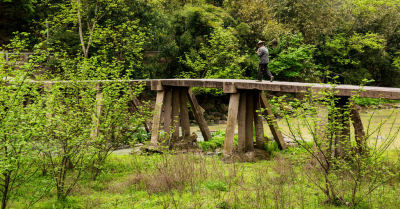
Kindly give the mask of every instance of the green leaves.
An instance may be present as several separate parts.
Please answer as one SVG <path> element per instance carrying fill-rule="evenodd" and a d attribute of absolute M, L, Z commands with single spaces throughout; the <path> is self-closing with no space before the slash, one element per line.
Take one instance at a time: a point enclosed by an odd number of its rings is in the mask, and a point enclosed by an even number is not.
<path fill-rule="evenodd" d="M 334 73 L 338 74 L 343 78 L 345 78 L 345 82 L 357 83 L 361 83 L 363 78 L 367 78 L 368 79 L 379 73 L 381 62 L 387 58 L 387 53 L 385 52 L 386 42 L 384 38 L 377 34 L 371 33 L 363 34 L 355 33 L 349 37 L 344 34 L 339 34 L 328 40 L 325 45 L 323 55 L 330 59 L 331 66 L 330 68 Z"/>
<path fill-rule="evenodd" d="M 314 80 L 318 79 L 319 73 L 318 75 L 319 66 L 315 62 L 314 58 L 315 46 L 303 43 L 303 38 L 301 34 L 292 35 L 286 36 L 280 39 L 278 46 L 276 49 L 271 50 L 271 53 L 274 58 L 270 61 L 269 67 L 273 73 L 277 74 L 280 77 L 285 80 L 300 80 L 305 81 Z"/>
<path fill-rule="evenodd" d="M 233 34 L 233 29 L 231 28 L 226 29 L 219 27 L 214 29 L 213 33 L 211 34 L 207 44 L 201 44 L 199 51 L 192 50 L 188 53 L 185 54 L 185 59 L 181 59 L 181 63 L 188 67 L 191 71 L 181 73 L 181 76 L 187 78 L 237 78 L 235 79 L 243 78 L 244 69 L 242 69 L 240 65 L 244 62 L 245 56 L 241 55 L 238 49 L 239 47 L 237 38 Z"/>

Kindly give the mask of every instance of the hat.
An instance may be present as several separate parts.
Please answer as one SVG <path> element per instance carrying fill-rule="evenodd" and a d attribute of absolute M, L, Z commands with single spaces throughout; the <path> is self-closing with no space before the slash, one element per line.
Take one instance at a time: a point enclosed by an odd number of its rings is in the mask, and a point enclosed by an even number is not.
<path fill-rule="evenodd" d="M 266 42 L 260 40 L 257 44 L 258 46 L 258 44 L 262 44 Z"/>

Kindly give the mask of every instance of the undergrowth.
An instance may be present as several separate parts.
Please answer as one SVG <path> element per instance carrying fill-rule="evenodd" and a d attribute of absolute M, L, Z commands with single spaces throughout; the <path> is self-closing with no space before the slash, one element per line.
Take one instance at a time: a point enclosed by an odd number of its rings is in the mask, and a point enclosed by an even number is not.
<path fill-rule="evenodd" d="M 209 157 L 193 154 L 182 154 L 174 155 L 168 154 L 144 156 L 134 155 L 111 155 L 107 161 L 104 170 L 94 182 L 89 175 L 80 182 L 69 198 L 62 202 L 58 201 L 54 191 L 45 192 L 42 198 L 31 208 L 347 208 L 347 205 L 334 206 L 325 203 L 324 195 L 306 177 L 306 171 L 309 160 L 303 149 L 294 147 L 283 151 L 272 150 L 274 154 L 272 160 L 253 163 L 223 163 L 218 156 Z M 381 186 L 360 204 L 357 208 L 400 208 L 400 201 L 397 197 L 400 190 L 398 186 L 400 182 L 397 177 L 389 183 Z M 29 200 L 29 195 L 43 190 L 47 177 L 38 175 L 33 179 L 28 188 L 23 188 L 10 200 L 10 208 L 24 208 Z M 388 162 L 398 157 L 398 153 L 392 151 L 389 155 Z M 267 146 L 274 147 L 273 141 Z"/>

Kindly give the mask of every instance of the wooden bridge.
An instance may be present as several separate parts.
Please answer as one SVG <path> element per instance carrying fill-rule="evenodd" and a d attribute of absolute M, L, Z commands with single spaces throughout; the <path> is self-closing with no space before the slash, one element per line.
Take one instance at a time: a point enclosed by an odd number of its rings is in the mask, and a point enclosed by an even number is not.
<path fill-rule="evenodd" d="M 350 85 L 336 85 L 290 82 L 271 82 L 267 81 L 259 82 L 251 80 L 221 79 L 163 79 L 159 80 L 146 80 L 147 84 L 151 85 L 151 89 L 157 91 L 155 114 L 153 118 L 153 124 L 151 142 L 153 144 L 157 144 L 159 140 L 159 136 L 161 119 L 163 118 L 163 128 L 165 132 L 170 133 L 172 128 L 172 137 L 176 138 L 179 137 L 179 127 L 181 127 L 182 137 L 184 140 L 190 136 L 190 128 L 187 104 L 188 99 L 203 136 L 205 140 L 209 140 L 211 135 L 206 122 L 203 116 L 202 110 L 191 90 L 192 87 L 216 88 L 223 89 L 224 93 L 230 94 L 229 106 L 224 149 L 224 156 L 228 156 L 232 154 L 234 149 L 234 138 L 236 122 L 238 126 L 238 145 L 237 149 L 240 153 L 254 150 L 253 131 L 253 126 L 255 129 L 256 147 L 263 148 L 264 139 L 263 121 L 261 116 L 256 111 L 262 108 L 266 110 L 262 113 L 268 118 L 267 122 L 275 140 L 281 149 L 285 149 L 287 146 L 278 127 L 264 91 L 274 91 L 294 93 L 303 93 L 307 92 L 316 93 L 324 89 L 335 89 L 334 94 L 340 98 L 338 105 L 343 106 L 347 103 L 350 96 L 357 95 L 361 97 L 393 99 L 400 99 L 400 88 L 371 87 L 367 86 L 363 87 Z M 361 120 L 357 109 L 352 109 L 352 119 L 356 134 L 358 139 L 364 135 Z"/>
<path fill-rule="evenodd" d="M 334 95 L 340 97 L 337 106 L 344 106 L 352 95 L 358 95 L 361 97 L 380 98 L 400 100 L 400 88 L 394 88 L 345 85 L 337 85 L 291 82 L 283 82 L 277 81 L 271 82 L 267 81 L 259 82 L 252 80 L 222 79 L 159 79 L 157 80 L 105 80 L 75 81 L 73 82 L 93 83 L 97 83 L 98 94 L 95 99 L 100 101 L 102 97 L 101 88 L 101 83 L 124 82 L 135 83 L 144 82 L 147 86 L 151 86 L 151 90 L 157 91 L 156 102 L 153 119 L 152 127 L 151 144 L 156 145 L 159 143 L 161 130 L 169 134 L 175 139 L 181 138 L 184 140 L 190 140 L 190 131 L 189 112 L 187 104 L 191 105 L 193 113 L 203 136 L 206 141 L 212 138 L 206 121 L 203 116 L 203 111 L 192 92 L 192 87 L 216 88 L 223 89 L 223 92 L 230 95 L 226 133 L 224 147 L 224 156 L 230 156 L 234 150 L 234 138 L 236 123 L 238 126 L 238 145 L 237 149 L 240 153 L 254 150 L 253 127 L 255 128 L 256 147 L 262 148 L 265 140 L 263 126 L 263 119 L 257 111 L 262 108 L 266 111 L 260 113 L 267 117 L 267 122 L 275 140 L 281 149 L 285 149 L 287 146 L 278 127 L 264 91 L 295 93 L 306 93 L 304 92 L 317 93 L 324 89 L 330 89 L 334 88 Z M 356 139 L 365 136 L 358 109 L 353 109 L 351 114 L 353 125 L 355 128 Z M 55 83 L 69 83 L 73 81 L 41 81 L 40 83 L 50 84 Z M 101 114 L 101 108 L 97 111 Z M 346 131 L 350 132 L 350 126 Z"/>

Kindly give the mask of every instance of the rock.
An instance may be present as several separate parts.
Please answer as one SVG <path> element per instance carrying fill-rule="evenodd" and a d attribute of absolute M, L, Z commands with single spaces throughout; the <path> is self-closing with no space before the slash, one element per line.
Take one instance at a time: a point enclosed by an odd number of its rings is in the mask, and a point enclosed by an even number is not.
<path fill-rule="evenodd" d="M 247 152 L 243 155 L 248 159 L 250 160 L 248 161 L 252 161 L 254 159 L 255 155 L 255 153 L 253 152 Z"/>
<path fill-rule="evenodd" d="M 284 137 L 284 140 L 287 145 L 291 147 L 294 147 L 298 145 L 297 142 L 290 138 Z"/>
<path fill-rule="evenodd" d="M 159 146 L 147 145 L 149 146 L 142 146 L 141 148 L 141 152 L 143 153 L 152 154 L 159 153 L 157 154 L 162 154 L 163 152 L 161 150 Z"/>

